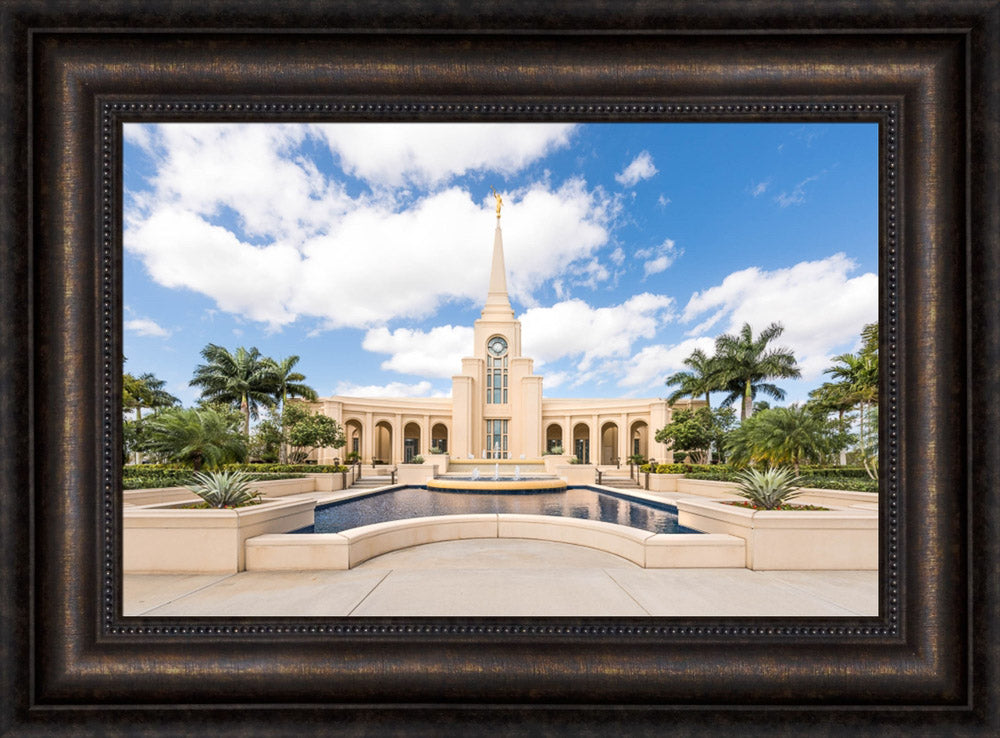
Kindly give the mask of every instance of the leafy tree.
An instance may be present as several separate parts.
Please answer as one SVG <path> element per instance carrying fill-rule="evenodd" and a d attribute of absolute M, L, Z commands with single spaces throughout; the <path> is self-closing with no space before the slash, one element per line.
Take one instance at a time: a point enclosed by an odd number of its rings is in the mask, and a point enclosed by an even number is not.
<path fill-rule="evenodd" d="M 142 447 L 144 451 L 169 461 L 190 466 L 196 471 L 206 468 L 218 468 L 224 464 L 245 461 L 247 454 L 245 439 L 239 431 L 239 416 L 210 407 L 192 409 L 172 408 L 163 411 L 145 421 Z"/>
<path fill-rule="evenodd" d="M 272 359 L 265 359 L 269 364 L 275 385 L 274 398 L 278 405 L 280 411 L 279 420 L 279 432 L 283 437 L 285 432 L 285 423 L 284 410 L 288 398 L 298 398 L 310 400 L 317 400 L 317 392 L 309 386 L 301 383 L 305 380 L 305 375 L 292 370 L 300 360 L 300 356 L 294 355 L 277 362 Z M 282 442 L 279 446 L 279 452 L 281 463 L 287 463 L 287 446 Z"/>
<path fill-rule="evenodd" d="M 671 422 L 656 432 L 655 440 L 660 443 L 665 443 L 677 455 L 684 452 L 685 458 L 690 457 L 694 463 L 705 463 L 709 457 L 710 449 L 714 446 L 720 446 L 727 431 L 734 421 L 735 412 L 730 408 L 721 408 L 713 411 L 707 407 L 701 407 L 694 410 L 683 409 L 674 411 Z"/>
<path fill-rule="evenodd" d="M 275 363 L 261 355 L 256 346 L 248 350 L 240 346 L 233 354 L 219 345 L 209 344 L 200 353 L 207 363 L 197 366 L 190 385 L 201 387 L 201 395 L 204 400 L 229 404 L 239 408 L 244 420 L 244 435 L 249 438 L 251 417 L 258 418 L 260 407 L 272 407 L 277 386 L 274 370 Z"/>
<path fill-rule="evenodd" d="M 285 443 L 285 437 L 278 422 L 272 416 L 261 420 L 253 429 L 248 446 L 248 455 L 251 460 L 257 460 L 271 463 L 279 461 L 280 451 Z"/>
<path fill-rule="evenodd" d="M 793 466 L 797 475 L 803 462 L 821 462 L 829 455 L 837 452 L 848 442 L 848 438 L 829 422 L 824 415 L 804 406 L 793 405 L 787 408 L 781 407 L 764 410 L 747 419 L 727 437 L 727 448 L 730 462 L 740 466 L 762 462 L 770 466 Z"/>
<path fill-rule="evenodd" d="M 292 463 L 302 463 L 312 451 L 318 448 L 341 448 L 346 445 L 346 438 L 342 426 L 330 417 L 319 414 L 310 414 L 298 404 L 291 404 L 285 410 L 285 415 L 288 443 L 292 448 L 290 459 Z"/>
<path fill-rule="evenodd" d="M 715 359 L 717 363 L 719 379 L 729 393 L 722 403 L 729 406 L 739 398 L 741 402 L 741 421 L 753 415 L 752 404 L 759 392 L 778 400 L 783 400 L 785 392 L 767 380 L 778 378 L 795 378 L 802 376 L 792 352 L 783 348 L 769 348 L 769 344 L 781 335 L 783 328 L 779 323 L 772 323 L 755 338 L 749 323 L 745 323 L 738 334 L 723 334 L 716 338 Z"/>

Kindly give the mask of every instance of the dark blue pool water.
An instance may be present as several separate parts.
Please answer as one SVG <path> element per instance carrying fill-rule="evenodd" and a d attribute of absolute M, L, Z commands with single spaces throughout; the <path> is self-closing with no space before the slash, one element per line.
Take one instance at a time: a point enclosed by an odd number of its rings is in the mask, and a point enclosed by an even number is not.
<path fill-rule="evenodd" d="M 646 503 L 586 488 L 572 488 L 562 492 L 548 492 L 536 494 L 456 493 L 413 487 L 405 487 L 343 502 L 316 507 L 314 525 L 294 532 L 299 533 L 332 533 L 380 522 L 428 516 L 460 514 L 509 513 L 560 516 L 609 522 L 657 533 L 699 533 L 678 525 L 676 507 L 664 504 Z"/>

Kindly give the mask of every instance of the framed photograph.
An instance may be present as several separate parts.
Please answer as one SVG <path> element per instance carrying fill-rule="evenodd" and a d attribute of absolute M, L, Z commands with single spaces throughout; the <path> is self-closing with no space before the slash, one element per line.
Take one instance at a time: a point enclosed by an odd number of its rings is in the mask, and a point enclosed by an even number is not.
<path fill-rule="evenodd" d="M 876 617 L 879 603 L 877 459 L 879 122 L 849 119 L 830 122 L 668 122 L 662 122 L 129 122 L 122 123 L 120 200 L 124 353 L 123 614 L 127 616 L 737 616 Z M 201 512 L 192 477 L 210 466 L 263 476 L 256 496 L 225 513 Z M 739 463 L 786 467 L 760 482 L 801 475 L 801 482 L 747 494 L 787 494 L 768 530 L 734 491 Z M 227 477 L 201 478 L 216 505 L 239 505 Z M 775 426 L 785 438 L 739 444 Z"/>
<path fill-rule="evenodd" d="M 1000 8 L 985 0 L 957 7 L 929 2 L 880 14 L 853 2 L 800 10 L 770 3 L 710 11 L 692 3 L 623 11 L 596 3 L 549 15 L 518 5 L 477 15 L 428 3 L 393 13 L 376 5 L 282 9 L 149 5 L 140 10 L 112 3 L 93 10 L 14 2 L 3 11 L 4 78 L 13 104 L 4 112 L 3 145 L 3 353 L 2 630 L 4 730 L 100 732 L 281 734 L 307 726 L 354 732 L 462 732 L 485 723 L 534 732 L 628 729 L 632 735 L 662 731 L 665 720 L 691 734 L 731 729 L 800 733 L 818 725 L 875 730 L 890 725 L 981 735 L 997 730 L 996 501 L 998 428 L 990 397 L 996 393 L 1000 213 L 996 180 Z M 306 131 L 273 170 L 291 162 L 331 193 L 330 174 L 305 155 L 332 156 L 354 177 L 339 193 L 355 211 L 362 190 L 368 204 L 423 196 L 418 183 L 444 156 L 411 166 L 419 146 L 378 144 L 382 172 L 365 174 L 350 154 L 364 148 L 365 126 L 459 123 L 517 128 L 508 146 L 531 146 L 525 125 L 581 131 L 611 126 L 858 127 L 870 132 L 873 256 L 879 358 L 878 413 L 877 611 L 846 615 L 612 614 L 586 608 L 554 616 L 406 614 L 319 615 L 125 611 L 125 501 L 121 476 L 122 356 L 129 330 L 198 332 L 180 317 L 170 326 L 153 313 L 157 289 L 183 289 L 217 307 L 278 325 L 296 308 L 322 330 L 377 325 L 347 316 L 348 303 L 276 299 L 245 305 L 216 287 L 226 269 L 204 267 L 199 284 L 164 261 L 157 218 L 176 228 L 185 211 L 166 208 L 156 187 L 173 172 L 176 201 L 192 202 L 199 162 L 207 190 L 246 179 L 246 161 L 221 138 L 169 148 L 162 139 L 185 129 Z M 612 461 L 631 449 L 633 426 L 592 428 L 548 422 L 538 381 L 541 439 L 480 418 L 465 431 L 455 422 L 415 419 L 413 432 L 388 424 L 384 446 L 358 422 L 358 449 L 406 462 L 436 442 L 469 459 L 516 464 L 542 450 L 551 430 L 582 461 Z M 249 206 L 254 194 L 234 186 L 201 224 L 221 238 L 242 237 L 230 259 L 243 266 L 275 231 L 246 218 L 286 217 L 297 228 L 314 216 L 287 207 Z M 467 210 L 501 222 L 528 199 L 515 181 L 491 194 L 487 166 Z M 521 359 L 520 332 L 493 327 L 483 335 L 483 361 L 496 361 L 500 393 Z M 628 156 L 605 165 L 626 199 L 656 166 L 656 152 L 637 139 Z M 507 291 L 529 296 L 523 272 L 501 286 L 494 248 L 482 318 L 502 322 Z M 805 196 L 806 178 L 775 184 L 762 177 L 745 183 L 745 200 L 767 194 L 775 208 Z M 684 246 L 649 243 L 647 277 Z M 328 134 L 326 150 L 308 138 L 350 124 L 362 138 L 352 144 Z M 323 411 L 349 424 L 340 392 L 331 394 Z M 251 278 L 282 290 L 280 269 L 265 266 Z M 384 329 L 367 341 L 397 346 L 403 334 Z M 537 178 L 555 189 L 563 172 L 550 165 Z M 373 277 L 342 257 L 347 280 Z M 132 267 L 151 275 L 149 283 L 126 281 Z M 836 279 L 836 264 L 816 267 L 825 282 Z M 409 327 L 409 336 L 431 335 L 430 323 Z M 716 304 L 690 316 L 703 324 Z"/>

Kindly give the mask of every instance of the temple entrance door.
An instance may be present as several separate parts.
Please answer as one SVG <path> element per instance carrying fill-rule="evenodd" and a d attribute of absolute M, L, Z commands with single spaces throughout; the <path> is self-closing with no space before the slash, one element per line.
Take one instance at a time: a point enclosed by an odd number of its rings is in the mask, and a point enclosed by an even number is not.
<path fill-rule="evenodd" d="M 404 463 L 409 463 L 417 455 L 419 440 L 418 438 L 404 438 Z"/>
<path fill-rule="evenodd" d="M 575 454 L 580 463 L 589 463 L 590 440 L 586 438 L 579 438 L 575 440 Z"/>

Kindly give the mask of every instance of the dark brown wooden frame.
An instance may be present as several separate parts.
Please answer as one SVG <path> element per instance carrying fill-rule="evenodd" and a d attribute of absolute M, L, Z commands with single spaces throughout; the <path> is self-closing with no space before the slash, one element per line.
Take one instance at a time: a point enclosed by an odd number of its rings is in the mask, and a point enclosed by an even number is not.
<path fill-rule="evenodd" d="M 972 734 L 997 730 L 998 546 L 1000 287 L 999 4 L 991 0 L 917 2 L 872 10 L 866 2 L 719 4 L 684 2 L 627 6 L 585 1 L 558 11 L 518 1 L 479 15 L 447 2 L 337 5 L 242 3 L 53 3 L 13 0 L 2 7 L 2 141 L 0 439 L 0 643 L 3 728 L 22 734 L 67 728 L 90 733 L 285 733 L 308 724 L 356 732 L 411 728 L 455 732 L 476 724 L 574 731 L 628 726 L 630 733 L 735 729 L 801 733 L 819 725 L 874 728 L 887 725 Z M 883 455 L 898 462 L 884 473 L 881 615 L 858 621 L 746 620 L 447 619 L 290 622 L 276 619 L 154 620 L 117 617 L 117 481 L 110 471 L 116 435 L 120 303 L 116 189 L 117 121 L 151 116 L 165 118 L 539 119 L 879 119 L 882 133 L 881 318 L 883 330 Z"/>

